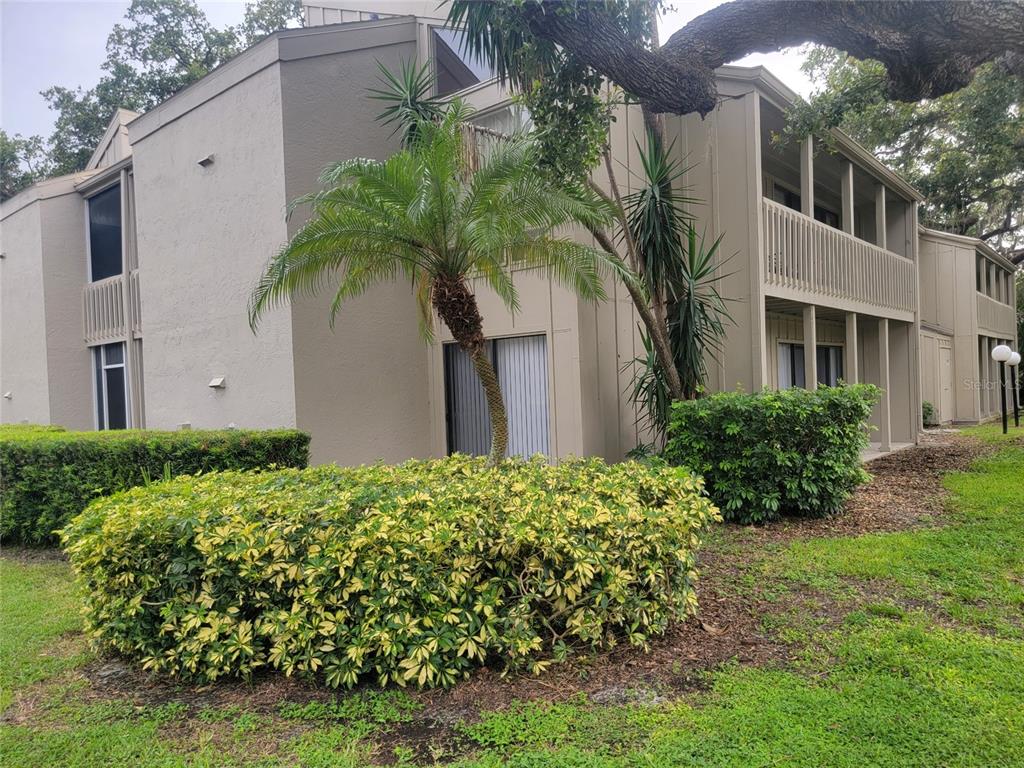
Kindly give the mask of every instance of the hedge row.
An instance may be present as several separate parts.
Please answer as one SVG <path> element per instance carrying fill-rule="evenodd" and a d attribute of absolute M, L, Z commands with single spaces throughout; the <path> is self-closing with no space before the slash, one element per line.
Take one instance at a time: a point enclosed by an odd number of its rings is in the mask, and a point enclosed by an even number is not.
<path fill-rule="evenodd" d="M 55 531 L 84 509 L 94 498 L 159 479 L 166 474 L 190 474 L 226 469 L 253 469 L 271 466 L 304 467 L 308 462 L 309 435 L 293 430 L 244 431 L 240 430 L 159 432 L 131 430 L 98 432 L 68 432 L 58 428 L 17 425 L 0 428 L 0 537 L 5 543 L 46 544 L 57 542 Z"/>
<path fill-rule="evenodd" d="M 867 421 L 881 391 L 876 387 L 864 384 L 808 390 L 800 388 L 751 394 L 723 393 L 697 400 L 674 404 L 664 458 L 673 464 L 683 465 L 704 476 L 708 492 L 726 519 L 744 523 L 759 523 L 773 520 L 783 515 L 818 517 L 838 512 L 853 489 L 867 478 L 859 456 L 868 443 Z"/>
<path fill-rule="evenodd" d="M 321 675 L 330 686 L 352 685 L 362 678 L 424 686 L 449 685 L 488 661 L 536 671 L 577 647 L 606 647 L 620 641 L 642 646 L 672 620 L 694 610 L 695 553 L 703 530 L 717 515 L 698 478 L 678 468 L 574 460 L 557 465 L 510 460 L 491 470 L 480 460 L 455 455 L 446 459 L 354 468 L 331 466 L 263 473 L 216 473 L 142 487 L 94 502 L 61 533 L 84 589 L 89 630 L 102 643 L 165 673 L 207 680 L 270 668 L 306 675 Z"/>

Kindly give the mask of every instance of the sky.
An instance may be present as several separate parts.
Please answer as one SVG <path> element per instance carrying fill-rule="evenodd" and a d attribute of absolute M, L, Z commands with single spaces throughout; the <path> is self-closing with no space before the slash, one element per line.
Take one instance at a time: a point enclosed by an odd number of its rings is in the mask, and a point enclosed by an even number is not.
<path fill-rule="evenodd" d="M 112 27 L 122 19 L 129 3 L 85 0 L 0 0 L 0 126 L 10 134 L 49 136 L 55 116 L 39 93 L 52 85 L 91 88 L 101 77 L 107 37 Z M 740 63 L 765 65 L 791 87 L 803 94 L 809 93 L 810 84 L 799 68 L 803 58 L 797 50 L 770 54 L 759 54 L 745 58 Z M 666 15 L 659 28 L 663 41 L 686 22 L 718 4 L 717 0 L 674 0 L 675 10 Z M 200 0 L 199 4 L 215 26 L 221 27 L 241 22 L 245 0 Z"/>

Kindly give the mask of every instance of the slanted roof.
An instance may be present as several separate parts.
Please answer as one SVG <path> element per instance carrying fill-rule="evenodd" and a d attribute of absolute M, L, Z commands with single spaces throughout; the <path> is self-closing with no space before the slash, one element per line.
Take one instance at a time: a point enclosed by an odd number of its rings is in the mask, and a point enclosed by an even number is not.
<path fill-rule="evenodd" d="M 76 185 L 95 175 L 96 171 L 82 171 L 65 175 L 41 180 L 32 184 L 0 204 L 0 220 L 5 219 L 14 213 L 37 201 L 44 200 L 76 192 Z"/>
<path fill-rule="evenodd" d="M 139 113 L 121 108 L 116 111 L 100 141 L 86 165 L 85 170 L 95 170 L 115 163 L 122 160 L 131 154 L 131 149 L 128 137 L 127 124 L 138 117 Z"/>

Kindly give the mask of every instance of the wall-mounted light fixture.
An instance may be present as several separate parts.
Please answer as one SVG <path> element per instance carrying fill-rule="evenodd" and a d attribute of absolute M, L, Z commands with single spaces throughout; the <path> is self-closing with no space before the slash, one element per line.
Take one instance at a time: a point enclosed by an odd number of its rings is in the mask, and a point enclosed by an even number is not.
<path fill-rule="evenodd" d="M 13 396 L 12 391 L 8 391 L 3 393 L 3 398 L 7 400 L 11 400 Z"/>
<path fill-rule="evenodd" d="M 226 387 L 226 380 L 224 376 L 220 376 L 212 378 L 208 385 L 211 388 L 222 389 Z"/>
<path fill-rule="evenodd" d="M 205 168 L 213 164 L 214 162 L 214 154 L 210 154 L 202 158 L 197 161 L 197 164 Z"/>

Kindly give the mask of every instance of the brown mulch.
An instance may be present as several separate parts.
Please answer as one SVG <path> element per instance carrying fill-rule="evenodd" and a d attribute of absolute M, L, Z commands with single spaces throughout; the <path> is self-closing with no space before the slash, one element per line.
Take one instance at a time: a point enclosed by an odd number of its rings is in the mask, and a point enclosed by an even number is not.
<path fill-rule="evenodd" d="M 541 676 L 503 676 L 485 668 L 451 691 L 427 691 L 411 694 L 423 704 L 422 714 L 409 723 L 397 725 L 385 736 L 376 757 L 383 762 L 394 758 L 395 745 L 411 749 L 417 759 L 428 759 L 434 750 L 443 746 L 449 754 L 460 739 L 453 726 L 462 720 L 472 720 L 483 710 L 498 710 L 516 700 L 565 700 L 584 692 L 594 701 L 620 703 L 699 690 L 706 685 L 707 673 L 730 661 L 759 666 L 777 666 L 791 660 L 791 647 L 764 627 L 763 619 L 780 610 L 757 590 L 740 592 L 735 586 L 764 548 L 811 537 L 839 537 L 900 530 L 941 523 L 945 493 L 942 474 L 967 467 L 978 457 L 994 451 L 993 447 L 955 433 L 939 432 L 927 434 L 919 444 L 871 461 L 866 467 L 873 477 L 850 498 L 843 514 L 820 520 L 786 520 L 762 527 L 724 526 L 701 553 L 702 578 L 698 586 L 700 617 L 672 627 L 645 652 L 625 646 L 557 666 Z M 89 681 L 81 696 L 98 699 L 121 698 L 140 706 L 155 706 L 177 700 L 191 709 L 237 705 L 258 713 L 273 714 L 281 701 L 330 700 L 335 691 L 276 674 L 265 674 L 250 684 L 229 680 L 201 687 L 178 684 L 162 677 L 141 672 L 136 665 L 117 659 L 101 659 L 73 673 Z M 788 595 L 787 608 L 796 605 L 827 621 L 838 621 L 850 608 L 809 590 Z M 30 687 L 0 720 L 11 722 L 30 721 L 38 693 Z"/>

